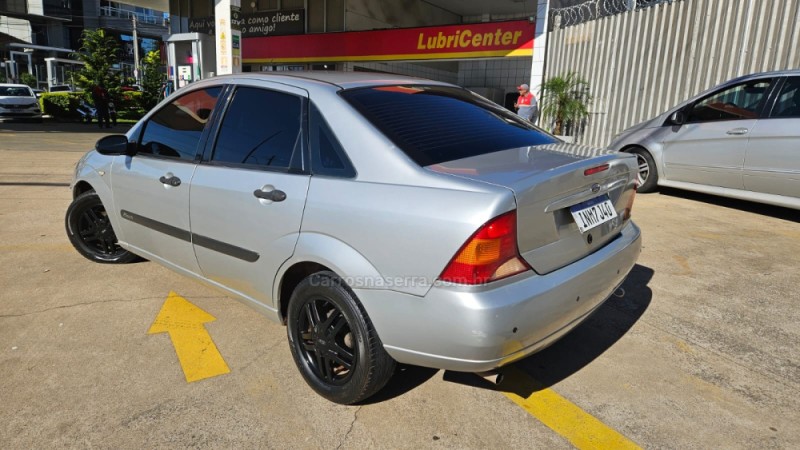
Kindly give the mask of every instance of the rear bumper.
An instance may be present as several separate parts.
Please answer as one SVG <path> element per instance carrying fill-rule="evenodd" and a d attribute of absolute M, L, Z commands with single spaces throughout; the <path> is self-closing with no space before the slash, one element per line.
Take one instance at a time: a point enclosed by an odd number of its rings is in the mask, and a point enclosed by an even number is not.
<path fill-rule="evenodd" d="M 618 237 L 596 252 L 572 264 L 542 276 L 529 272 L 478 289 L 459 286 L 434 286 L 424 298 L 387 290 L 355 289 L 374 325 L 388 353 L 399 362 L 442 369 L 469 372 L 487 371 L 523 358 L 548 346 L 570 331 L 602 304 L 623 281 L 636 262 L 641 248 L 641 233 L 633 222 L 629 222 Z"/>

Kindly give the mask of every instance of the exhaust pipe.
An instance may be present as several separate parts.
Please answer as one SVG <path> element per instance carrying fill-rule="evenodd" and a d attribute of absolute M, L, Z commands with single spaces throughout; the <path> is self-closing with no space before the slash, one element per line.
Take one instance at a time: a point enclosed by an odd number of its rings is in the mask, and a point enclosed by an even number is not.
<path fill-rule="evenodd" d="M 479 377 L 495 385 L 501 384 L 504 378 L 503 374 L 499 372 L 495 371 L 491 371 L 487 372 L 474 373 Z"/>

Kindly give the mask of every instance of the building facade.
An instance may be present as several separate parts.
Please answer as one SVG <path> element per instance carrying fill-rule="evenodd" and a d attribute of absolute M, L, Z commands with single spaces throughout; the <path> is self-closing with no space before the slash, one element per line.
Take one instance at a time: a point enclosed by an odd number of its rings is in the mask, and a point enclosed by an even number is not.
<path fill-rule="evenodd" d="M 217 54 L 213 56 L 232 63 L 238 55 L 241 71 L 335 70 L 352 71 L 375 71 L 422 77 L 463 85 L 501 104 L 513 104 L 517 94 L 516 87 L 523 83 L 531 84 L 535 74 L 541 75 L 543 68 L 543 47 L 535 49 L 537 39 L 543 41 L 547 14 L 538 14 L 547 8 L 547 0 L 499 0 L 492 2 L 444 0 L 411 0 L 400 2 L 384 0 L 244 0 L 234 13 L 238 17 L 241 37 L 240 46 L 231 55 Z M 197 61 L 205 57 L 199 48 L 209 48 L 209 37 L 216 37 L 215 7 L 220 2 L 210 1 L 170 0 L 170 33 L 196 40 L 201 45 L 176 44 L 174 67 L 171 72 L 178 86 L 220 72 L 212 68 L 225 64 Z"/>
<path fill-rule="evenodd" d="M 117 2 L 93 0 L 0 0 L 0 72 L 10 81 L 20 81 L 26 73 L 34 77 L 39 87 L 73 83 L 68 77 L 75 64 L 71 54 L 80 49 L 81 35 L 84 29 L 103 28 L 120 42 L 122 63 L 117 69 L 129 76 L 133 74 L 134 63 L 133 36 L 134 18 L 136 23 L 140 53 L 160 48 L 163 37 L 168 33 L 168 19 L 166 13 L 154 9 Z M 51 71 L 47 70 L 47 60 L 51 61 Z"/>

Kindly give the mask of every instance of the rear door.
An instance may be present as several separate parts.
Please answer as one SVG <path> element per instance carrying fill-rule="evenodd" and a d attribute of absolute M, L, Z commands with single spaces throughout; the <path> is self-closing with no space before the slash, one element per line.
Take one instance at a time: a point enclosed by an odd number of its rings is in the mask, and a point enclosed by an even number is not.
<path fill-rule="evenodd" d="M 176 98 L 158 111 L 144 124 L 136 156 L 118 156 L 112 168 L 112 181 L 115 210 L 121 217 L 121 239 L 149 258 L 157 257 L 163 261 L 194 273 L 200 273 L 191 243 L 189 217 L 189 193 L 190 183 L 196 168 L 200 144 L 210 118 L 222 91 L 221 85 L 192 91 Z"/>
<path fill-rule="evenodd" d="M 199 265 L 206 278 L 268 306 L 272 305 L 272 285 L 279 266 L 292 255 L 299 233 L 310 177 L 303 169 L 303 150 L 305 143 L 302 123 L 308 94 L 303 90 L 278 84 L 262 82 L 257 84 L 236 86 L 221 121 L 214 142 L 210 142 L 202 163 L 197 167 L 192 183 L 190 206 L 194 247 Z"/>
<path fill-rule="evenodd" d="M 663 154 L 666 176 L 669 180 L 738 189 L 743 189 L 742 172 L 748 140 L 766 101 L 772 79 L 757 79 L 723 88 L 697 101 L 687 112 L 687 123 L 666 134 L 663 143 Z"/>
<path fill-rule="evenodd" d="M 744 168 L 744 188 L 750 191 L 785 196 L 800 197 L 800 77 L 795 76 L 786 79 L 768 116 L 758 122 L 750 136 Z"/>

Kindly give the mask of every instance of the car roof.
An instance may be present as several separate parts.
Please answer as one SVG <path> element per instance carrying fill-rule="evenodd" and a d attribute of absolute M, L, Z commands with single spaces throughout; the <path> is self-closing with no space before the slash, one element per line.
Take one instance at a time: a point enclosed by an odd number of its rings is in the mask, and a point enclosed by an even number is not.
<path fill-rule="evenodd" d="M 373 86 L 401 84 L 417 84 L 451 86 L 451 84 L 421 78 L 385 73 L 328 71 L 295 71 L 291 72 L 253 72 L 219 76 L 205 80 L 223 80 L 227 78 L 249 79 L 282 82 L 303 88 L 313 85 L 325 84 L 343 89 Z"/>
<path fill-rule="evenodd" d="M 725 85 L 738 82 L 756 79 L 765 78 L 777 77 L 792 76 L 800 76 L 800 69 L 789 69 L 791 70 L 786 70 L 763 72 L 749 74 L 734 78 L 727 81 L 722 84 L 726 84 Z"/>
<path fill-rule="evenodd" d="M 15 87 L 20 88 L 18 87 L 30 88 L 28 85 L 22 84 L 1 83 L 0 83 L 0 87 Z"/>

